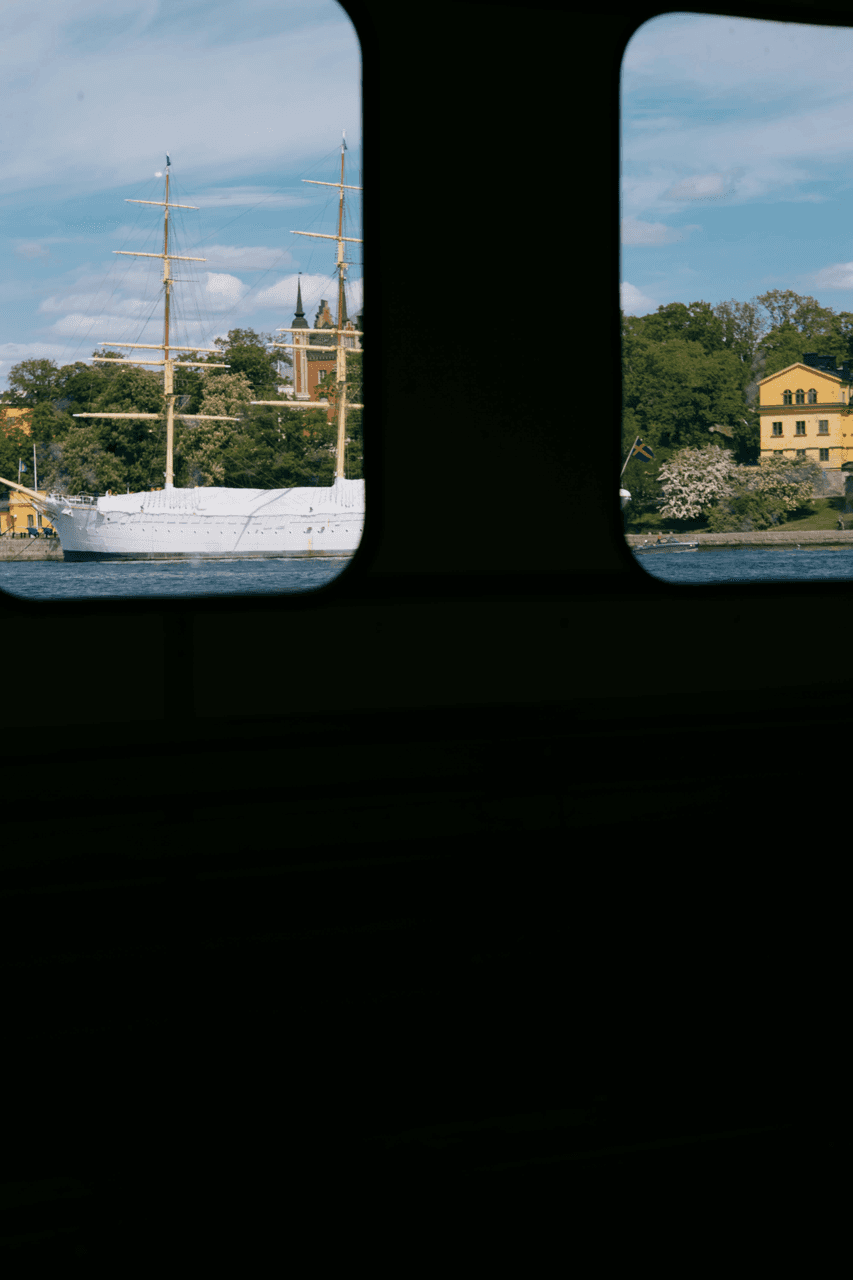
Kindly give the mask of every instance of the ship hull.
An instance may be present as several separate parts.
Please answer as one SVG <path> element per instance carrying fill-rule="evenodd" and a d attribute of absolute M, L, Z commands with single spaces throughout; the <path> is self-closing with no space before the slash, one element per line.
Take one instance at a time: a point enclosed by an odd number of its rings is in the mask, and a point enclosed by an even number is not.
<path fill-rule="evenodd" d="M 51 497 L 45 507 L 59 538 L 66 561 L 275 559 L 282 558 L 345 558 L 354 554 L 361 539 L 364 517 L 364 481 L 337 480 L 331 487 L 281 490 L 232 490 L 211 488 L 163 490 L 80 501 Z"/>

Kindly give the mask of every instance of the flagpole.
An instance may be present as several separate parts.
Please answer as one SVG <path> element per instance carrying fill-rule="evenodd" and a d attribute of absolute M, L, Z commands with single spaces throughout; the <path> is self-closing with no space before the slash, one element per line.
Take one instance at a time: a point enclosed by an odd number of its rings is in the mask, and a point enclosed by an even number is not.
<path fill-rule="evenodd" d="M 628 462 L 632 456 L 640 437 L 637 436 L 629 452 L 622 469 L 620 473 L 620 480 L 621 480 Z"/>

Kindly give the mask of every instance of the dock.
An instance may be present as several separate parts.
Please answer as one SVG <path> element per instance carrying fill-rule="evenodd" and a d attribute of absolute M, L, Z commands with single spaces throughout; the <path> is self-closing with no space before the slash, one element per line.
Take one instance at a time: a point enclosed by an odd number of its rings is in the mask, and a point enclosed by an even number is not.
<path fill-rule="evenodd" d="M 55 561 L 60 562 L 65 559 L 59 538 L 13 538 L 6 536 L 0 538 L 0 564 L 18 560 L 25 561 Z"/>

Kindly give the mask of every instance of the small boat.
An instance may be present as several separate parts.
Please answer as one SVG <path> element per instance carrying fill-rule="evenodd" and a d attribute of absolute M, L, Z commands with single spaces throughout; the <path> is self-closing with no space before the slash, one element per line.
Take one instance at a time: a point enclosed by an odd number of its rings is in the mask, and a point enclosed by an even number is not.
<path fill-rule="evenodd" d="M 631 548 L 635 553 L 658 552 L 672 552 L 697 551 L 699 546 L 698 542 L 683 542 L 670 536 L 666 538 L 658 538 L 654 542 L 650 542 Z"/>

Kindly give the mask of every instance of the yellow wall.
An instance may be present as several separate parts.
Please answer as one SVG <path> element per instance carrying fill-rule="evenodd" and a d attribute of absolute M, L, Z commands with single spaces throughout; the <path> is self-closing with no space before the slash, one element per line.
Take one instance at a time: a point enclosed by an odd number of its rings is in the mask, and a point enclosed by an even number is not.
<path fill-rule="evenodd" d="M 760 433 L 761 462 L 780 452 L 789 457 L 794 457 L 798 450 L 805 450 L 806 457 L 817 462 L 825 469 L 839 469 L 844 462 L 853 459 L 853 415 L 845 415 L 841 410 L 850 398 L 850 388 L 845 386 L 840 378 L 802 364 L 797 363 L 759 382 Z M 783 391 L 790 390 L 794 402 L 798 388 L 804 392 L 806 404 L 784 405 Z M 805 436 L 795 435 L 797 421 L 805 421 Z M 808 391 L 813 388 L 817 393 L 817 404 L 808 404 Z M 782 436 L 773 436 L 773 422 L 782 422 Z M 818 434 L 820 420 L 828 422 L 828 434 Z M 819 449 L 829 449 L 829 460 L 820 460 Z"/>
<path fill-rule="evenodd" d="M 30 434 L 30 417 L 32 410 L 28 408 L 17 408 L 6 405 L 0 405 L 0 424 L 6 428 L 16 427 L 22 429 L 26 434 Z"/>
<path fill-rule="evenodd" d="M 0 533 L 5 533 L 10 529 L 16 533 L 26 532 L 30 523 L 27 517 L 32 517 L 33 525 L 37 528 L 47 529 L 53 527 L 46 517 L 42 517 L 39 525 L 39 514 L 25 495 L 10 490 L 9 499 L 9 512 L 0 512 Z"/>

